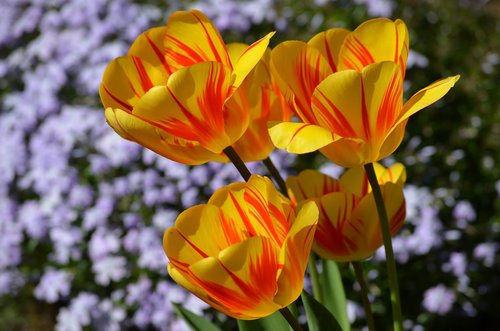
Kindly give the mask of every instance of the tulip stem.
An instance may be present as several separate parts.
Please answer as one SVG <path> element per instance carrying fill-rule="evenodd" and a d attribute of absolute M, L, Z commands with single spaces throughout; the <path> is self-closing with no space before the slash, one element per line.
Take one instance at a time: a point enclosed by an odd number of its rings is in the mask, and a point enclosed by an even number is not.
<path fill-rule="evenodd" d="M 288 323 L 294 331 L 303 331 L 303 329 L 298 321 L 295 317 L 287 307 L 286 307 L 279 310 L 282 315 L 287 321 Z"/>
<path fill-rule="evenodd" d="M 402 331 L 402 315 L 401 311 L 399 290 L 396 267 L 392 245 L 391 233 L 390 230 L 388 217 L 383 198 L 379 183 L 372 163 L 367 163 L 364 167 L 370 184 L 372 189 L 381 226 L 384 245 L 389 286 L 392 309 L 394 331 Z"/>
<path fill-rule="evenodd" d="M 309 271 L 313 289 L 313 296 L 318 302 L 323 303 L 323 299 L 322 294 L 318 271 L 316 262 L 317 262 L 315 254 L 311 251 L 309 258 Z"/>
<path fill-rule="evenodd" d="M 267 157 L 267 158 L 263 160 L 263 162 L 266 167 L 271 175 L 274 179 L 282 193 L 286 196 L 288 196 L 287 191 L 287 189 L 285 181 L 276 167 L 270 158 L 271 157 Z"/>
<path fill-rule="evenodd" d="M 368 328 L 369 331 L 375 331 L 374 319 L 370 303 L 368 297 L 369 292 L 361 262 L 355 261 L 351 263 L 355 272 L 356 278 L 360 286 L 360 290 L 362 297 L 363 304 L 365 313 L 365 316 Z"/>
<path fill-rule="evenodd" d="M 237 153 L 233 148 L 232 146 L 227 146 L 223 151 L 225 154 L 234 165 L 241 175 L 245 181 L 249 180 L 251 176 L 251 172 L 248 169 L 243 161 Z"/>

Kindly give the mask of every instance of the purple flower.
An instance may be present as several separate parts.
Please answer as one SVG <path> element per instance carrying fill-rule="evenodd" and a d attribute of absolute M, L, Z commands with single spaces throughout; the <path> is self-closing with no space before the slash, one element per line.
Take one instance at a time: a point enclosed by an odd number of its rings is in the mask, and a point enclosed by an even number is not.
<path fill-rule="evenodd" d="M 92 269 L 95 275 L 95 281 L 100 285 L 106 286 L 110 284 L 111 281 L 117 282 L 127 276 L 129 272 L 127 268 L 127 259 L 122 256 L 107 256 L 97 261 L 94 261 Z"/>
<path fill-rule="evenodd" d="M 455 206 L 453 210 L 453 215 L 457 221 L 457 227 L 461 229 L 465 228 L 468 224 L 470 222 L 475 220 L 476 218 L 476 213 L 473 207 L 469 201 L 468 201 L 463 200 L 458 202 Z"/>
<path fill-rule="evenodd" d="M 492 242 L 487 242 L 477 245 L 474 249 L 473 254 L 476 259 L 482 261 L 485 266 L 487 267 L 491 267 L 494 265 L 496 256 L 496 252 L 498 248 L 498 243 Z"/>
<path fill-rule="evenodd" d="M 68 296 L 70 292 L 71 284 L 73 277 L 71 274 L 65 271 L 52 269 L 48 268 L 45 272 L 40 280 L 40 281 L 34 291 L 34 294 L 37 299 L 45 301 L 49 303 L 54 303 L 63 298 Z"/>
<path fill-rule="evenodd" d="M 449 289 L 442 284 L 440 284 L 432 288 L 429 288 L 424 294 L 424 299 L 422 303 L 423 307 L 428 311 L 440 315 L 444 315 L 448 313 L 451 309 L 455 301 L 456 297 L 453 291 Z"/>
<path fill-rule="evenodd" d="M 26 232 L 31 238 L 39 240 L 47 234 L 48 216 L 43 212 L 41 207 L 37 201 L 26 201 L 19 209 L 18 218 L 18 222 L 23 225 L 23 227 Z"/>
<path fill-rule="evenodd" d="M 112 232 L 103 228 L 98 228 L 93 234 L 90 240 L 89 245 L 88 252 L 90 257 L 94 262 L 99 260 L 111 254 L 118 252 L 121 246 L 119 235 L 116 231 Z"/>

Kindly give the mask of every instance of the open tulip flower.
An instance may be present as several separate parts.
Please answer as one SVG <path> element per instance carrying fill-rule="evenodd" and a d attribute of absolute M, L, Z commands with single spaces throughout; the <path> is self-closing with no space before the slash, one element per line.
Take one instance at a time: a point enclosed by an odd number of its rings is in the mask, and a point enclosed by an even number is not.
<path fill-rule="evenodd" d="M 402 141 L 409 116 L 442 98 L 458 80 L 459 76 L 445 78 L 437 81 L 419 91 L 403 104 L 403 88 L 409 39 L 406 27 L 401 20 L 393 21 L 381 18 L 367 21 L 352 32 L 342 29 L 332 29 L 314 36 L 308 43 L 297 41 L 285 41 L 272 50 L 271 67 L 278 83 L 293 110 L 302 123 L 292 122 L 273 123 L 270 128 L 270 136 L 277 147 L 298 154 L 319 150 L 332 161 L 344 167 L 351 167 L 378 161 L 393 153 Z"/>
<path fill-rule="evenodd" d="M 374 197 L 363 167 L 359 166 L 347 170 L 338 181 L 315 170 L 305 170 L 297 176 L 292 176 L 287 179 L 287 185 L 299 203 L 305 201 L 313 200 L 317 203 L 320 214 L 313 247 L 314 251 L 323 258 L 338 261 L 355 261 L 362 260 L 370 256 L 383 244 L 383 240 Z M 403 193 L 403 185 L 406 178 L 406 174 L 404 166 L 398 163 L 386 169 L 378 163 L 374 163 L 375 170 L 382 192 L 389 219 L 391 235 L 395 234 L 403 225 L 406 213 L 405 201 Z"/>
<path fill-rule="evenodd" d="M 226 161 L 223 150 L 238 140 L 248 127 L 249 119 L 248 107 L 239 104 L 240 98 L 232 98 L 247 76 L 259 61 L 266 50 L 272 32 L 245 49 L 237 59 L 231 60 L 226 47 L 219 33 L 205 15 L 197 10 L 176 12 L 169 19 L 166 26 L 153 28 L 140 35 L 130 48 L 128 54 L 112 61 L 105 71 L 99 91 L 102 102 L 106 110 L 106 118 L 111 127 L 124 138 L 141 144 L 159 154 L 176 161 L 191 165 L 204 163 L 208 161 Z"/>
<path fill-rule="evenodd" d="M 174 227 L 167 230 L 164 236 L 164 249 L 169 259 L 168 270 L 172 278 L 178 283 L 218 310 L 230 316 L 240 319 L 255 319 L 269 315 L 293 302 L 302 292 L 304 274 L 313 240 L 318 217 L 318 210 L 314 202 L 305 203 L 297 213 L 289 201 L 279 193 L 268 178 L 253 175 L 247 183 L 233 183 L 216 191 L 206 204 L 194 206 L 180 214 Z"/>

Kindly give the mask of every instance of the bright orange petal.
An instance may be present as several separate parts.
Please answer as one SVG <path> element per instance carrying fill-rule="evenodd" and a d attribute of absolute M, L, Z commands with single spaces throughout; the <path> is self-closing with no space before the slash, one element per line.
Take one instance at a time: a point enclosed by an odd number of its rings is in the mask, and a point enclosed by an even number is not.
<path fill-rule="evenodd" d="M 334 28 L 319 33 L 309 40 L 308 43 L 311 46 L 319 50 L 325 59 L 327 59 L 330 66 L 332 70 L 332 72 L 336 72 L 339 64 L 339 53 L 345 37 L 351 32 L 347 29 L 339 28 Z"/>
<path fill-rule="evenodd" d="M 203 147 L 217 154 L 230 145 L 239 137 L 231 137 L 227 135 L 224 114 L 224 105 L 230 85 L 231 74 L 227 68 L 216 62 L 205 62 L 179 70 L 170 76 L 166 87 L 156 87 L 150 90 L 139 102 L 134 109 L 135 114 L 149 121 L 154 125 L 175 137 L 199 142 Z M 244 116 L 242 116 L 241 125 L 245 125 Z"/>
<path fill-rule="evenodd" d="M 315 243 L 313 248 L 316 253 L 326 259 L 332 259 L 338 261 L 349 261 L 353 251 L 356 251 L 361 244 L 363 228 L 357 223 L 351 223 L 351 215 L 359 199 L 352 194 L 345 192 L 335 192 L 322 196 L 317 202 L 320 213 L 319 220 L 315 236 Z"/>
<path fill-rule="evenodd" d="M 167 23 L 167 29 L 164 42 L 165 51 L 165 55 L 170 68 L 170 72 L 174 72 L 182 68 L 198 63 L 210 61 L 219 62 L 231 69 L 232 67 L 225 45 L 218 31 L 209 19 L 202 13 L 196 10 L 189 11 L 178 11 L 171 15 Z"/>
<path fill-rule="evenodd" d="M 191 165 L 196 165 L 205 163 L 209 161 L 227 162 L 227 158 L 221 154 L 215 154 L 205 149 L 196 142 L 173 137 L 131 113 L 118 109 L 107 108 L 105 113 L 107 121 L 112 128 L 125 139 L 137 142 L 142 145 L 160 155 L 180 163 Z"/>
<path fill-rule="evenodd" d="M 319 50 L 300 41 L 287 41 L 280 44 L 273 49 L 271 55 L 271 69 L 288 102 L 292 105 L 299 118 L 304 122 L 316 124 L 317 123 L 311 111 L 311 97 L 316 86 L 332 72 L 327 60 L 321 54 Z"/>

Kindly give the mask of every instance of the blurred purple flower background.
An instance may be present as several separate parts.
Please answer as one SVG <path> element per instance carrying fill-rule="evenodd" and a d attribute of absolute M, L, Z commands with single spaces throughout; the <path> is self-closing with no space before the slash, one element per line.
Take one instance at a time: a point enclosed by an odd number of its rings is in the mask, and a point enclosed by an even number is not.
<path fill-rule="evenodd" d="M 163 23 L 173 10 L 197 8 L 205 12 L 224 33 L 248 34 L 255 26 L 262 25 L 283 32 L 290 26 L 308 27 L 310 37 L 330 19 L 320 11 L 337 1 L 314 1 L 313 7 L 285 6 L 283 2 L 270 0 L 170 2 L 166 3 L 126 0 L 3 0 L 0 6 L 0 175 L 0 308 L 13 306 L 16 299 L 29 297 L 32 302 L 54 304 L 53 323 L 58 331 L 99 330 L 190 330 L 175 314 L 171 302 L 179 302 L 195 313 L 205 314 L 207 305 L 169 280 L 166 270 L 167 259 L 162 249 L 162 235 L 182 209 L 205 201 L 214 190 L 240 178 L 231 164 L 211 163 L 195 167 L 178 164 L 121 138 L 107 126 L 97 93 L 102 73 L 110 60 L 126 53 L 133 40 L 146 29 Z M 413 297 L 421 314 L 445 315 L 454 309 L 468 316 L 474 316 L 479 308 L 476 296 L 491 290 L 488 284 L 479 285 L 475 277 L 479 270 L 498 270 L 498 242 L 481 238 L 473 247 L 460 247 L 460 240 L 471 233 L 479 214 L 473 204 L 447 187 L 432 189 L 411 184 L 404 189 L 407 202 L 407 225 L 394 240 L 395 257 L 402 266 L 429 254 L 439 252 L 427 268 L 430 273 L 442 273 L 443 277 L 431 277 L 419 297 Z M 423 146 L 422 138 L 414 137 L 406 145 L 404 163 L 410 167 L 416 163 L 429 163 L 436 151 L 435 146 Z M 356 6 L 372 16 L 391 16 L 396 6 L 391 0 L 366 1 L 356 0 Z M 296 157 L 276 150 L 271 158 L 283 174 L 295 171 Z M 430 60 L 412 49 L 408 67 L 427 67 Z M 359 303 L 349 300 L 350 319 L 354 322 L 363 318 Z M 371 261 L 374 266 L 368 278 L 375 279 L 379 274 L 377 264 L 385 257 L 380 249 Z M 336 177 L 343 169 L 330 164 L 321 164 L 320 170 Z M 457 163 L 464 157 L 462 150 L 451 152 L 446 162 Z M 251 171 L 265 173 L 260 163 L 249 164 Z M 421 322 L 407 320 L 407 324 L 417 331 Z M 498 199 L 500 184 L 497 180 L 494 199 Z M 343 27 L 351 23 L 339 19 L 336 24 Z M 440 250 L 444 245 L 454 247 L 454 251 Z M 494 71 L 495 63 L 490 61 L 489 68 Z M 0 313 L 0 325 L 6 317 Z"/>

